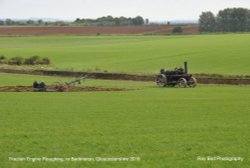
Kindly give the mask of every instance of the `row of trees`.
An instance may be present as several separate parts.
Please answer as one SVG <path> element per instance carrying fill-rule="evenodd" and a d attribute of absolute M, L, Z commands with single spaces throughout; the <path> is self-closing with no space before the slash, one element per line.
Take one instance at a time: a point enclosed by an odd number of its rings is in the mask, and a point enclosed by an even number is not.
<path fill-rule="evenodd" d="M 139 16 L 135 17 L 135 18 L 117 17 L 108 16 L 106 17 L 102 17 L 95 19 L 83 19 L 77 18 L 74 23 L 84 25 L 94 25 L 107 26 L 118 25 L 116 26 L 127 25 L 141 25 L 148 24 L 149 22 L 149 20 L 147 19 L 144 21 L 143 17 Z"/>
<path fill-rule="evenodd" d="M 147 19 L 144 20 L 143 17 L 139 16 L 135 17 L 136 18 L 117 17 L 108 16 L 106 17 L 102 17 L 95 19 L 83 19 L 77 18 L 75 21 L 71 22 L 56 21 L 52 22 L 46 22 L 41 19 L 37 20 L 11 20 L 13 19 L 0 20 L 0 26 L 3 25 L 75 25 L 73 24 L 82 25 L 91 25 L 110 26 L 115 25 L 119 26 L 128 25 L 140 25 L 149 24 L 149 20 Z"/>
<path fill-rule="evenodd" d="M 3 25 L 9 25 L 7 26 L 14 25 L 66 25 L 69 24 L 62 21 L 48 22 L 43 21 L 42 19 L 36 20 L 18 20 L 6 19 L 4 20 L 0 20 L 0 26 Z"/>
<path fill-rule="evenodd" d="M 0 20 L 0 25 L 36 25 L 34 24 L 40 25 L 44 24 L 44 21 L 40 19 L 41 20 L 31 20 L 17 21 L 11 19 L 7 19 L 5 20 Z"/>
<path fill-rule="evenodd" d="M 202 12 L 199 19 L 199 31 L 202 32 L 243 32 L 250 31 L 250 10 L 245 8 L 226 8 L 228 9 L 220 10 L 216 16 L 211 12 L 210 11 L 206 12 Z"/>

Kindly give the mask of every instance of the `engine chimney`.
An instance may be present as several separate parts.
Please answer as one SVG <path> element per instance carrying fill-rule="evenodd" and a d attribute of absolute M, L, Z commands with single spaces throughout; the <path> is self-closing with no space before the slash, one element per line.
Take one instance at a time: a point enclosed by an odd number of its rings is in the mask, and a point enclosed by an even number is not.
<path fill-rule="evenodd" d="M 187 66 L 187 61 L 185 61 L 184 64 L 184 69 L 185 73 L 188 73 L 188 66 L 187 68 L 188 64 Z"/>

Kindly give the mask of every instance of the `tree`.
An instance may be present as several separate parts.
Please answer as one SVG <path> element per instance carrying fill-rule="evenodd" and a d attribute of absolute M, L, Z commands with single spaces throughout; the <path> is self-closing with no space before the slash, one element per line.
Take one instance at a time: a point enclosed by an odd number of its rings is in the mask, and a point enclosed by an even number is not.
<path fill-rule="evenodd" d="M 172 31 L 172 33 L 182 33 L 183 31 L 182 27 L 178 26 L 176 27 L 174 27 Z"/>
<path fill-rule="evenodd" d="M 138 16 L 132 19 L 133 25 L 143 25 L 144 23 L 144 19 L 140 16 Z"/>
<path fill-rule="evenodd" d="M 42 19 L 40 19 L 36 22 L 40 25 L 42 25 L 44 23 Z"/>
<path fill-rule="evenodd" d="M 76 23 L 80 23 L 81 21 L 80 17 L 79 19 L 78 17 L 75 21 Z"/>
<path fill-rule="evenodd" d="M 231 9 L 227 8 L 229 9 L 220 10 L 218 14 L 217 15 L 216 21 L 217 23 L 217 30 L 219 31 L 226 32 L 230 31 L 231 27 L 230 29 L 231 25 L 230 27 L 231 21 L 231 15 L 230 17 L 232 10 L 233 9 Z"/>
<path fill-rule="evenodd" d="M 5 22 L 6 25 L 12 25 L 13 23 L 14 22 L 10 19 L 6 19 Z"/>
<path fill-rule="evenodd" d="M 114 17 L 115 25 L 121 25 L 121 20 L 119 18 L 115 18 Z"/>
<path fill-rule="evenodd" d="M 0 25 L 4 25 L 6 23 L 2 20 L 0 20 Z"/>
<path fill-rule="evenodd" d="M 149 19 L 147 17 L 145 20 L 145 24 L 148 25 L 149 23 Z"/>
<path fill-rule="evenodd" d="M 228 32 L 247 31 L 249 30 L 249 23 L 248 23 L 250 18 L 249 15 L 249 10 L 244 8 L 229 8 L 219 11 L 218 15 L 217 16 L 217 23 L 218 31 Z"/>
<path fill-rule="evenodd" d="M 250 10 L 248 10 L 248 15 L 247 13 L 248 18 L 247 25 L 247 31 L 250 31 Z"/>
<path fill-rule="evenodd" d="M 34 25 L 32 24 L 36 23 L 32 20 L 27 20 L 27 22 L 26 23 L 30 25 Z"/>
<path fill-rule="evenodd" d="M 212 12 L 208 11 L 209 12 L 202 12 L 201 16 L 200 14 L 199 23 L 199 31 L 202 32 L 212 32 L 216 30 L 216 20 L 214 14 Z"/>

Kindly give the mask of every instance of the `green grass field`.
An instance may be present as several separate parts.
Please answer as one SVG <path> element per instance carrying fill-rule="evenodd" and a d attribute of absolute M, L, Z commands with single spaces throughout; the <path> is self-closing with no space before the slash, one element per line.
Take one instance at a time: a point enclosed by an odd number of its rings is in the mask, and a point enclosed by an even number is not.
<path fill-rule="evenodd" d="M 0 93 L 0 105 L 1 109 L 0 116 L 0 167 L 118 167 L 208 167 L 228 167 L 249 167 L 250 127 L 250 104 L 250 86 L 200 85 L 196 88 L 183 89 L 171 88 L 159 88 L 150 82 L 115 81 L 103 80 L 88 80 L 82 85 L 112 87 L 121 87 L 130 88 L 136 90 L 116 92 L 48 93 Z M 51 162 L 17 162 L 9 161 L 7 157 L 129 157 L 132 156 L 140 157 L 142 161 L 136 162 Z M 34 79 L 47 81 L 51 83 L 59 80 L 66 81 L 71 78 L 42 77 L 27 75 L 20 75 L 0 74 L 0 85 L 29 85 Z M 244 158 L 244 162 L 205 161 L 197 161 L 197 156 L 239 156 Z"/>
<path fill-rule="evenodd" d="M 199 85 L 195 88 L 159 88 L 152 82 L 119 81 L 105 80 L 87 80 L 81 86 L 109 87 L 126 88 L 127 91 L 45 93 L 30 92 L 12 93 L 4 92 L 0 93 L 0 168 L 19 167 L 31 168 L 36 167 L 101 167 L 141 167 L 146 168 L 156 167 L 219 168 L 223 167 L 236 168 L 247 168 L 250 164 L 250 103 L 250 86 L 210 85 Z M 0 54 L 9 57 L 18 56 L 29 57 L 35 55 L 43 57 L 49 57 L 53 64 L 49 68 L 72 69 L 78 70 L 141 73 L 156 73 L 161 68 L 172 69 L 180 65 L 185 61 L 189 61 L 189 72 L 194 73 L 202 73 L 230 75 L 249 75 L 250 69 L 249 63 L 250 59 L 250 34 L 223 34 L 217 35 L 156 36 L 49 36 L 13 37 L 0 37 Z M 76 157 L 84 158 L 107 157 L 140 157 L 142 161 L 129 162 L 17 162 L 9 160 L 9 157 L 35 157 L 63 158 Z M 59 81 L 69 81 L 73 78 L 54 77 L 0 73 L 0 86 L 30 86 L 34 80 L 43 81 L 49 84 Z M 197 161 L 198 156 L 244 157 L 244 161 Z"/>
<path fill-rule="evenodd" d="M 17 56 L 30 57 L 28 56 L 38 55 L 42 57 L 49 57 L 52 62 L 52 67 L 64 69 L 91 70 L 96 70 L 116 72 L 132 72 L 147 73 L 158 72 L 160 68 L 165 68 L 172 69 L 178 66 L 182 66 L 184 61 L 188 60 L 190 73 L 211 73 L 233 75 L 249 75 L 250 69 L 249 63 L 250 59 L 250 34 L 225 34 L 223 35 L 200 35 L 166 36 L 53 36 L 46 37 L 42 36 L 30 37 L 0 37 L 0 53 L 8 57 Z"/>

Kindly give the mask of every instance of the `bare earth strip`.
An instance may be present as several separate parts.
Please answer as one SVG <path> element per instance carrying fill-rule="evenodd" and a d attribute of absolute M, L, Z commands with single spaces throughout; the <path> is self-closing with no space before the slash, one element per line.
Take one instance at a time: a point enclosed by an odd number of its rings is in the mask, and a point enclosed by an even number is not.
<path fill-rule="evenodd" d="M 105 35 L 118 34 L 116 35 L 123 34 L 170 34 L 174 26 L 168 25 L 170 26 L 46 26 L 34 26 L 30 27 L 26 26 L 4 26 L 0 27 L 0 35 L 8 35 L 12 36 L 19 35 L 94 35 L 101 34 Z M 184 26 L 183 29 L 183 33 L 190 34 L 196 34 L 198 33 L 198 29 L 196 25 L 191 25 L 189 26 Z"/>
<path fill-rule="evenodd" d="M 125 91 L 128 89 L 120 88 L 106 88 L 94 87 L 90 87 L 84 86 L 86 87 L 71 87 L 66 91 L 69 92 L 89 92 L 112 91 Z M 31 86 L 1 86 L 0 88 L 0 92 L 31 92 L 33 91 L 33 87 Z M 54 86 L 48 86 L 48 91 L 51 92 L 57 92 L 54 90 Z"/>
<path fill-rule="evenodd" d="M 49 70 L 26 70 L 10 69 L 0 68 L 0 72 L 7 73 L 22 74 L 41 75 L 50 76 L 71 77 L 81 77 L 87 75 L 87 78 L 96 79 L 122 80 L 141 81 L 151 81 L 153 82 L 155 80 L 156 74 L 135 74 L 117 73 L 113 73 L 93 72 L 71 71 Z M 198 83 L 205 84 L 220 84 L 241 85 L 249 85 L 250 83 L 250 79 L 248 76 L 244 77 L 230 76 L 223 77 L 210 75 L 194 74 L 194 76 L 198 81 Z"/>

